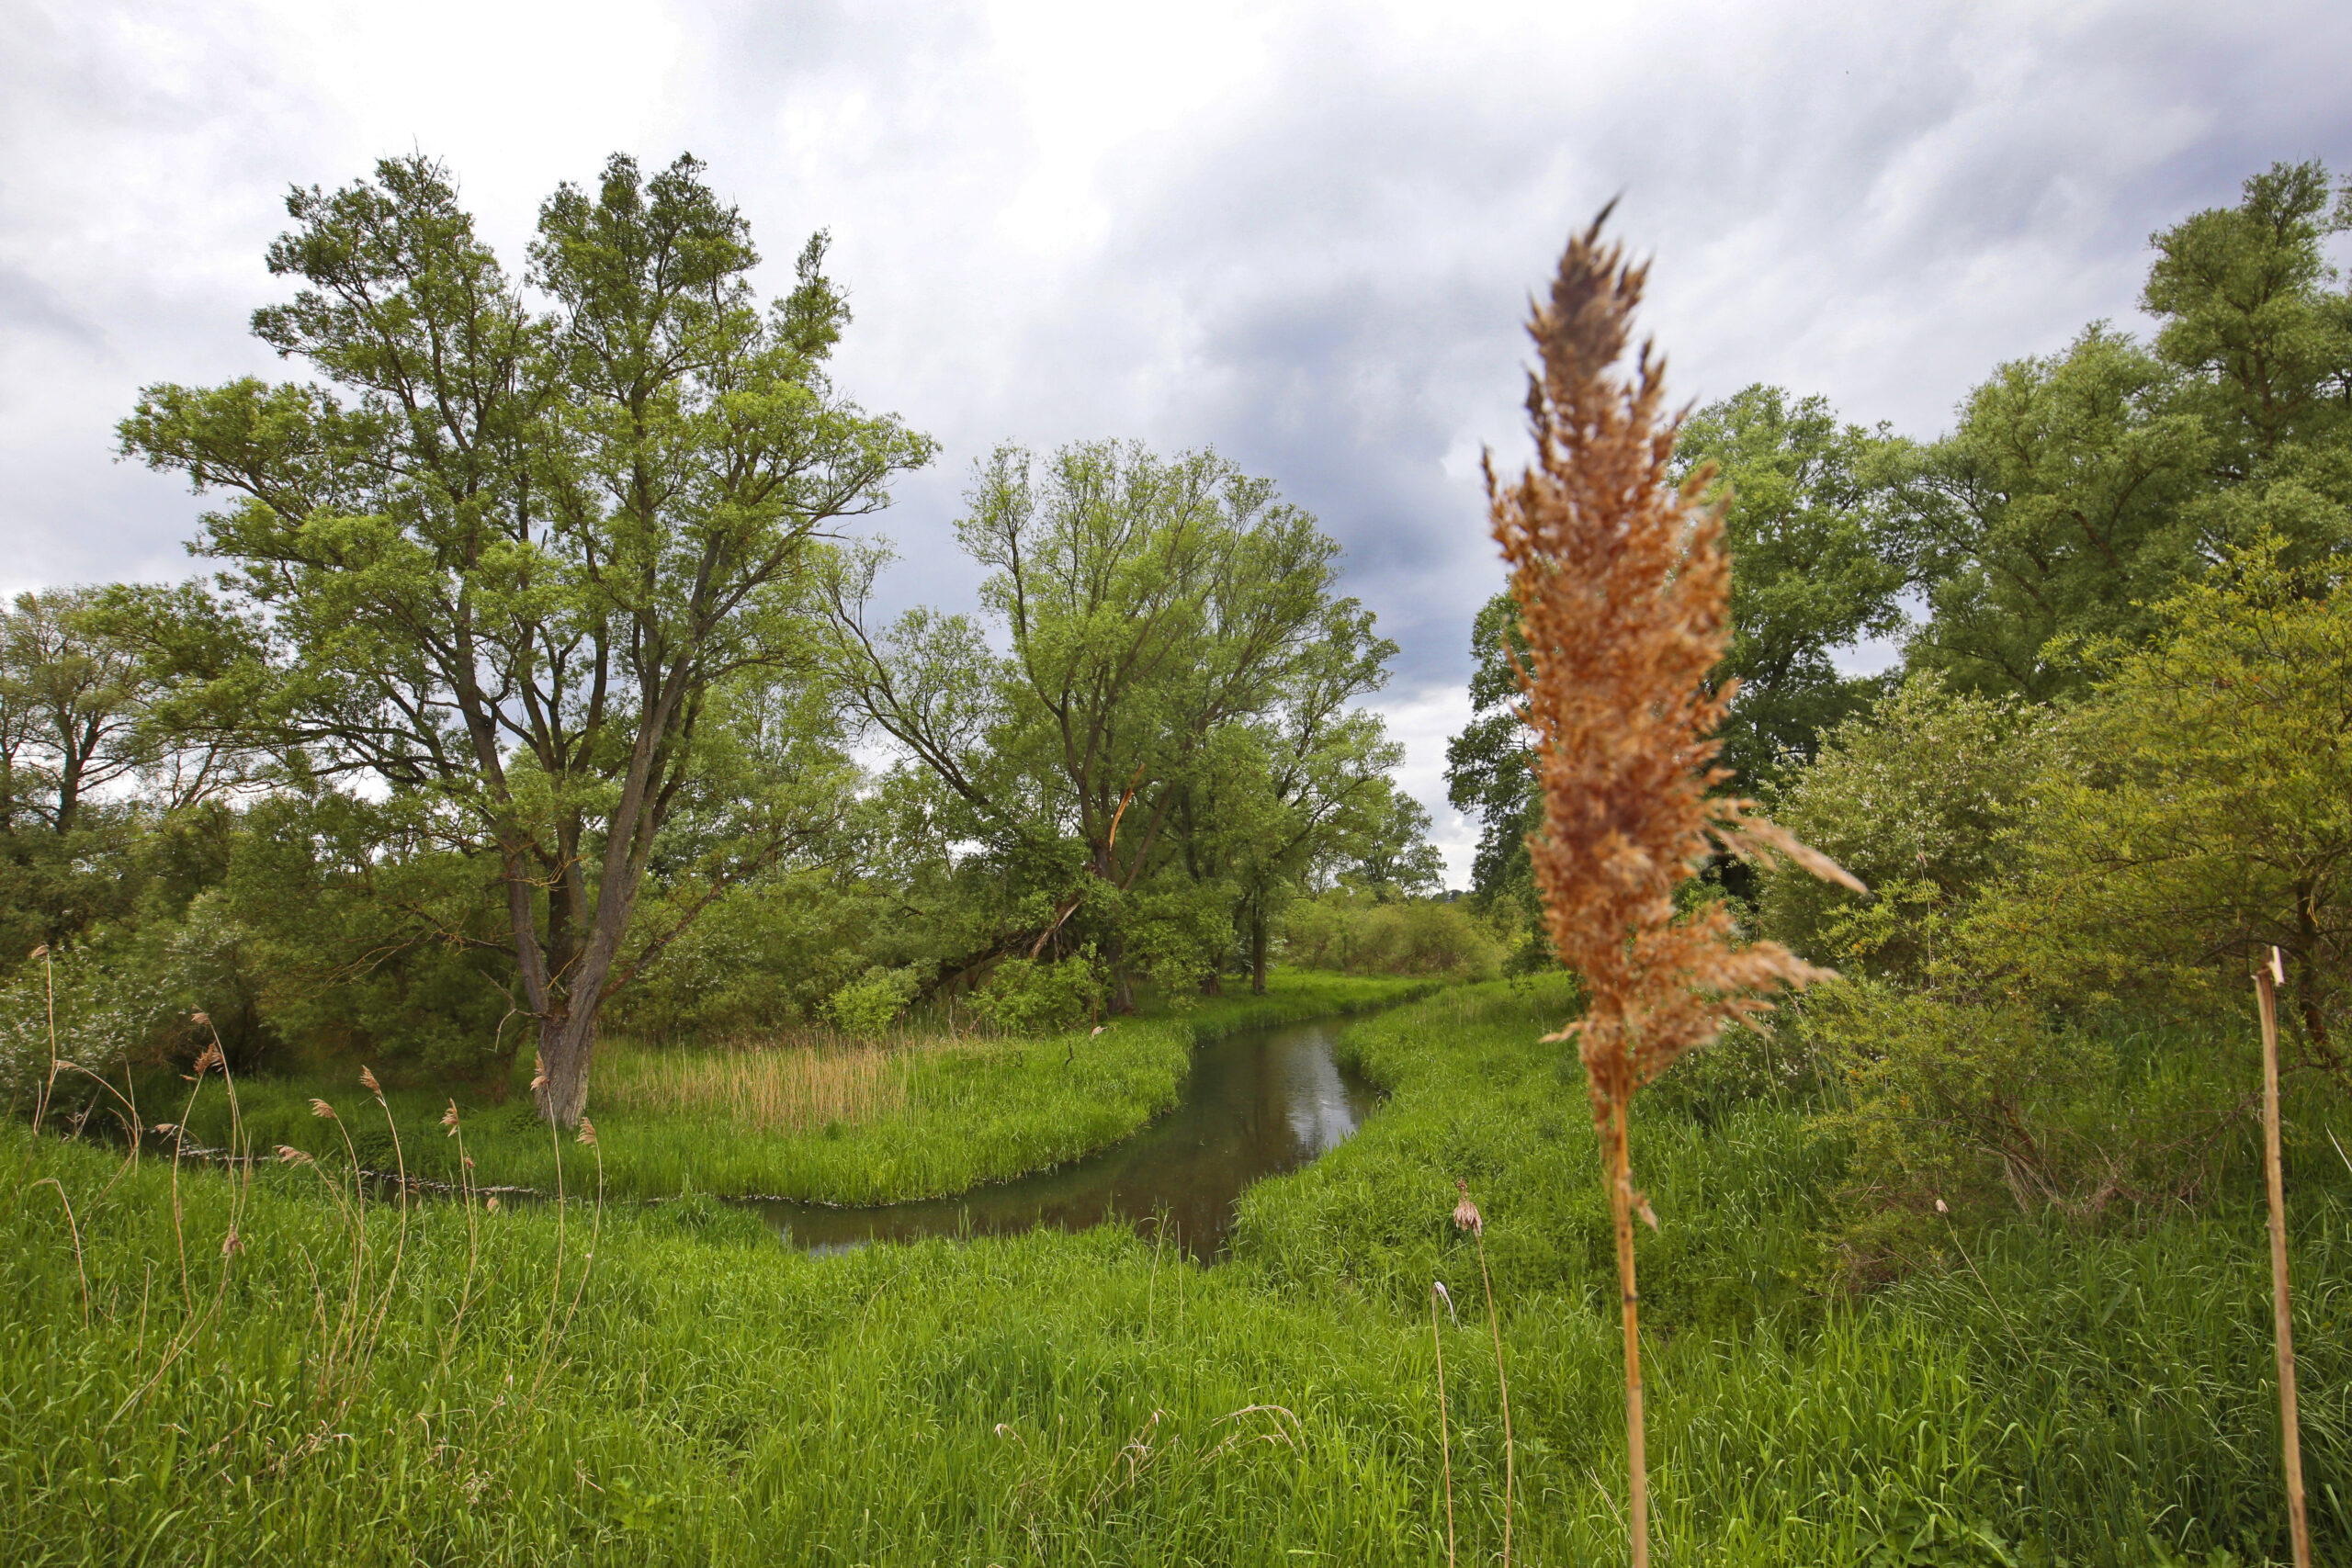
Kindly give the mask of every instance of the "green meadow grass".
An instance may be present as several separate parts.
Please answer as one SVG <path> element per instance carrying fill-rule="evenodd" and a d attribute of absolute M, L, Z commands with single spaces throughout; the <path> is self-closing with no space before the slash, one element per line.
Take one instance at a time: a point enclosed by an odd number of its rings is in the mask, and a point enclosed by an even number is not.
<path fill-rule="evenodd" d="M 709 1116 L 607 1111 L 591 1093 L 590 1115 L 600 1136 L 607 1193 L 618 1197 L 669 1196 L 686 1190 L 861 1204 L 944 1196 L 1078 1158 L 1126 1136 L 1178 1102 L 1194 1044 L 1239 1030 L 1374 1008 L 1430 993 L 1435 982 L 1276 969 L 1266 995 L 1205 998 L 1187 1011 L 1114 1020 L 1097 1036 L 1084 1030 L 1041 1039 L 913 1040 L 899 1047 L 894 1066 L 904 1073 L 904 1101 L 873 1117 L 791 1133 L 744 1126 Z M 530 1066 L 518 1064 L 518 1082 L 500 1104 L 464 1090 L 395 1089 L 387 1093 L 400 1147 L 380 1118 L 356 1114 L 367 1101 L 356 1077 L 258 1076 L 240 1085 L 245 1122 L 258 1147 L 284 1144 L 328 1159 L 343 1157 L 342 1134 L 311 1111 L 315 1097 L 344 1111 L 363 1165 L 446 1182 L 458 1180 L 455 1146 L 439 1123 L 453 1097 L 461 1107 L 476 1183 L 577 1191 L 596 1179 L 589 1161 L 539 1122 L 521 1085 Z M 187 1118 L 193 1141 L 220 1147 L 227 1138 L 226 1108 L 215 1097 Z M 617 1039 L 599 1045 L 599 1073 L 622 1074 L 651 1049 Z M 176 1120 L 177 1078 L 159 1077 L 142 1090 L 142 1104 L 175 1107 L 150 1121 Z"/>
<path fill-rule="evenodd" d="M 1347 1145 L 1249 1194 L 1233 1262 L 1204 1269 L 1119 1229 L 798 1256 L 707 1197 L 647 1207 L 338 1204 L 317 1170 L 277 1164 L 237 1180 L 6 1129 L 0 1161 L 0 1561 L 33 1563 L 1440 1563 L 1446 1553 L 1428 1280 L 1444 1278 L 1463 1315 L 1442 1326 L 1461 1562 L 1494 1562 L 1501 1550 L 1501 1416 L 1474 1251 L 1447 1222 L 1459 1172 L 1485 1208 L 1509 1364 L 1520 1494 L 1513 1557 L 1530 1564 L 1622 1561 L 1622 1408 L 1603 1214 L 1580 1085 L 1533 1036 L 1558 1020 L 1563 992 L 1498 986 L 1449 993 L 1356 1023 L 1347 1038 L 1392 1098 Z M 1958 1262 L 1865 1298 L 1821 1292 L 1817 1234 L 1844 1158 L 1784 1107 L 1678 1104 L 1668 1095 L 1636 1124 L 1635 1162 L 1665 1227 L 1642 1236 L 1653 1473 L 1661 1561 L 1736 1564 L 2251 1564 L 2285 1557 L 2258 1185 L 2240 1169 L 2203 1213 L 2095 1235 L 2021 1221 L 1953 1237 Z M 2331 1107 L 2302 1104 L 2290 1165 L 2306 1457 L 2321 1562 L 2346 1561 L 2352 1358 L 2344 1282 L 2352 1261 L 2352 1177 L 2322 1132 Z"/>

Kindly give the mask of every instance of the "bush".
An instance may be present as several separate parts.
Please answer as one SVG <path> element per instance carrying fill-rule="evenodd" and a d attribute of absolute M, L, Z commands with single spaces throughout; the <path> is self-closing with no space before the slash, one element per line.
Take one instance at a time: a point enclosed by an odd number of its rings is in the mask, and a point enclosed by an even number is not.
<path fill-rule="evenodd" d="M 1774 818 L 1788 830 L 1838 862 L 1872 890 L 1870 900 L 1791 867 L 1767 874 L 1762 883 L 1759 932 L 1813 961 L 1882 976 L 1917 978 L 1931 958 L 1930 917 L 1968 902 L 2012 857 L 2004 837 L 2058 749 L 2054 726 L 2046 714 L 2013 699 L 1996 700 L 1953 692 L 1934 676 L 1914 676 L 1865 716 L 1841 724 L 1777 806 Z"/>
<path fill-rule="evenodd" d="M 838 1028 L 850 1035 L 869 1038 L 882 1034 L 902 1013 L 922 988 L 923 977 L 913 968 L 888 968 L 878 965 L 869 967 L 864 976 L 834 992 L 826 1004 L 826 1010 Z"/>
<path fill-rule="evenodd" d="M 2010 1213 L 2093 1227 L 2114 1213 L 2152 1212 L 2188 1202 L 2211 1189 L 2249 1112 L 2242 1088 L 2258 1077 L 2242 1040 L 2180 1042 L 2165 1034 L 2062 1024 L 2014 997 L 1905 987 L 1860 979 L 1821 987 L 1804 1000 L 1799 1029 L 1842 1107 L 1826 1119 L 1826 1130 L 1852 1141 L 1841 1241 L 1851 1279 L 1870 1283 L 1897 1273 L 1905 1258 L 1939 1251 L 1948 1220 L 1978 1224 Z"/>
<path fill-rule="evenodd" d="M 142 1066 L 173 1053 L 193 1051 L 202 1032 L 157 977 L 123 963 L 124 953 L 101 952 L 85 944 L 56 953 L 48 967 L 39 959 L 24 964 L 0 989 L 0 1090 L 13 1106 L 29 1112 L 50 1071 L 53 981 L 54 1056 L 94 1073 L 119 1078 L 126 1066 Z M 78 1072 L 60 1077 L 51 1109 L 62 1111 L 104 1095 Z"/>
<path fill-rule="evenodd" d="M 1012 1035 L 1036 1035 L 1057 1032 L 1075 1027 L 1099 1009 L 1105 990 L 1091 954 L 1047 964 L 1015 958 L 1000 963 L 973 999 L 974 1008 L 992 1027 Z"/>
<path fill-rule="evenodd" d="M 1420 898 L 1383 901 L 1352 890 L 1343 889 L 1294 902 L 1286 912 L 1283 936 L 1285 959 L 1301 966 L 1357 974 L 1492 978 L 1500 971 L 1501 944 L 1463 902 Z"/>

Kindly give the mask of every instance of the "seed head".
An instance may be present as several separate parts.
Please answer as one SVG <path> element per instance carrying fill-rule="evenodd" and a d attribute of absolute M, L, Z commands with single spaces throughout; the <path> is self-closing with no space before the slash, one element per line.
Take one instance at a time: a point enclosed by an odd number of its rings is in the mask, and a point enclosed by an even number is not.
<path fill-rule="evenodd" d="M 1458 1228 L 1483 1236 L 1483 1220 L 1480 1212 L 1468 1194 L 1465 1179 L 1457 1178 L 1457 1187 L 1461 1196 L 1453 1214 L 1453 1222 Z"/>
<path fill-rule="evenodd" d="M 1458 1325 L 1458 1317 L 1449 1292 L 1442 1280 L 1433 1280 L 1431 1288 L 1433 1298 L 1444 1303 L 1450 1319 Z"/>
<path fill-rule="evenodd" d="M 488 1198 L 485 1204 L 486 1212 L 496 1212 L 500 1206 L 500 1200 L 494 1195 Z"/>
<path fill-rule="evenodd" d="M 313 1115 L 320 1118 L 335 1119 L 336 1113 L 333 1107 L 322 1099 L 313 1098 L 310 1101 Z"/>
<path fill-rule="evenodd" d="M 236 1257 L 245 1249 L 238 1232 L 232 1226 L 225 1235 L 220 1249 L 224 1258 Z"/>
<path fill-rule="evenodd" d="M 369 1066 L 363 1066 L 360 1076 L 363 1086 L 373 1095 L 380 1100 L 382 1092 L 379 1082 Z"/>
<path fill-rule="evenodd" d="M 536 1093 L 546 1086 L 548 1081 L 543 1056 L 535 1053 L 534 1076 L 529 1086 L 530 1091 Z"/>
<path fill-rule="evenodd" d="M 283 1144 L 276 1145 L 276 1156 L 279 1163 L 310 1165 L 313 1163 L 313 1156 L 302 1150 Z"/>
<path fill-rule="evenodd" d="M 217 1066 L 225 1067 L 225 1059 L 217 1043 L 208 1045 L 196 1060 L 195 1068 L 197 1076 L 200 1077 L 207 1070 Z"/>
<path fill-rule="evenodd" d="M 447 1130 L 446 1136 L 454 1136 L 459 1129 L 460 1118 L 454 1099 L 449 1099 L 447 1107 L 440 1120 L 440 1123 Z"/>
<path fill-rule="evenodd" d="M 190 1015 L 191 1021 L 198 1025 L 207 1027 L 210 1026 L 210 1021 L 208 1013 L 202 1010 L 193 1010 Z"/>
<path fill-rule="evenodd" d="M 577 1132 L 578 1143 L 591 1146 L 595 1146 L 597 1143 L 597 1136 L 592 1122 L 584 1116 L 581 1120 Z"/>
<path fill-rule="evenodd" d="M 28 956 L 28 961 L 44 959 L 48 957 L 51 950 L 48 944 L 44 943 L 32 950 Z"/>

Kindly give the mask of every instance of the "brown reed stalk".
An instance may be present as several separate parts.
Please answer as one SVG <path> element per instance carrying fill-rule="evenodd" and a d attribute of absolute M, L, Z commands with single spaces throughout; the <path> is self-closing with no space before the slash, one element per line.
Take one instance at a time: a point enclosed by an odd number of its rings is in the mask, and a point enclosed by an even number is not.
<path fill-rule="evenodd" d="M 33 1125 L 37 1134 L 44 1124 L 48 1104 L 58 1068 L 54 1016 L 54 987 L 50 945 L 42 942 L 28 956 L 43 961 L 47 1002 L 49 1067 L 37 1100 Z"/>
<path fill-rule="evenodd" d="M 2256 967 L 2255 976 L 2263 1052 L 2265 1163 L 2273 1290 L 2274 1324 L 2284 1468 L 2294 1568 L 2310 1568 L 2311 1551 L 2301 1455 L 2283 1191 L 2276 986 L 2284 982 L 2283 966 L 2278 950 L 2274 945 Z"/>
<path fill-rule="evenodd" d="M 1436 1358 L 1438 1406 L 1441 1427 L 1441 1447 L 1447 1523 L 1448 1568 L 1454 1568 L 1456 1554 L 1454 1504 L 1451 1475 L 1450 1443 L 1442 1340 L 1437 1313 L 1439 1301 L 1445 1293 L 1442 1282 L 1433 1280 L 1430 1295 L 1433 1348 Z"/>
<path fill-rule="evenodd" d="M 50 1185 L 57 1190 L 67 1219 L 75 1254 L 82 1302 L 82 1313 L 85 1329 L 89 1326 L 91 1312 L 88 1283 L 83 1246 L 74 1211 L 64 1187 L 58 1179 L 52 1177 L 37 1179 L 26 1190 L 41 1185 Z"/>
<path fill-rule="evenodd" d="M 476 1192 L 472 1178 L 473 1163 L 465 1152 L 460 1113 L 453 1098 L 441 1120 L 446 1136 L 456 1139 L 461 1201 L 466 1218 L 469 1246 L 468 1264 L 458 1305 L 435 1371 L 436 1379 L 445 1371 L 454 1349 L 469 1304 L 479 1262 L 479 1216 Z"/>
<path fill-rule="evenodd" d="M 545 1348 L 529 1393 L 529 1400 L 535 1400 L 540 1384 L 550 1367 L 553 1352 L 567 1336 L 591 1276 L 601 1235 L 601 1221 L 605 1206 L 605 1173 L 598 1137 L 592 1122 L 583 1114 L 575 1132 L 578 1142 L 589 1146 L 595 1158 L 597 1179 L 595 1206 L 593 1212 L 591 1235 L 580 1275 L 561 1325 L 554 1330 L 552 1338 Z M 559 1222 L 559 1268 L 560 1263 L 560 1218 Z"/>
<path fill-rule="evenodd" d="M 1627 1127 L 1632 1097 L 1687 1051 L 1770 1008 L 1767 991 L 1830 977 L 1774 943 L 1742 944 L 1730 913 L 1717 904 L 1678 918 L 1674 894 L 1718 852 L 1770 863 L 1780 858 L 1859 890 L 1854 878 L 1762 818 L 1753 802 L 1713 793 L 1728 777 L 1711 738 L 1734 697 L 1735 682 L 1712 681 L 1728 637 L 1729 571 L 1720 509 L 1701 503 L 1712 469 L 1676 484 L 1669 467 L 1681 416 L 1663 412 L 1663 365 L 1645 344 L 1620 375 L 1647 272 L 1601 238 L 1608 209 L 1566 250 L 1547 300 L 1535 303 L 1529 329 L 1541 358 L 1526 398 L 1536 457 L 1519 479 L 1506 486 L 1486 460 L 1491 519 L 1521 613 L 1523 719 L 1535 732 L 1545 820 L 1529 845 L 1555 952 L 1584 979 L 1586 1015 L 1548 1039 L 1577 1043 L 1603 1156 L 1616 1237 L 1624 1357 L 1633 1562 L 1647 1564 L 1646 1478 L 1632 1217 L 1657 1220 L 1631 1180 Z"/>
<path fill-rule="evenodd" d="M 1483 1248 L 1483 1216 L 1467 1191 L 1466 1180 L 1457 1177 L 1458 1202 L 1453 1216 L 1457 1228 L 1472 1233 L 1476 1246 L 1494 1346 L 1505 1440 L 1506 1473 L 1503 1521 L 1504 1525 L 1502 1562 L 1508 1568 L 1511 1559 L 1512 1516 L 1515 1493 L 1515 1450 L 1499 1323 L 1490 1277 Z"/>

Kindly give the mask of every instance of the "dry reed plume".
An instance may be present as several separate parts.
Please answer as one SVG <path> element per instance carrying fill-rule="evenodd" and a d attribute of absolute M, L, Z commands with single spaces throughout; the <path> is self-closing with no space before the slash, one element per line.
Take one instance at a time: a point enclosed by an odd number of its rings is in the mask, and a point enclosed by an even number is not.
<path fill-rule="evenodd" d="M 899 1055 L 867 1048 L 823 1055 L 808 1049 L 770 1048 L 719 1054 L 633 1053 L 614 1062 L 611 1081 L 601 1089 L 602 1098 L 619 1110 L 644 1114 L 689 1113 L 722 1118 L 739 1126 L 767 1132 L 806 1132 L 834 1122 L 855 1123 L 883 1117 L 904 1106 L 910 1065 Z"/>
<path fill-rule="evenodd" d="M 1730 572 L 1719 509 L 1701 502 L 1709 469 L 1675 483 L 1669 468 L 1680 416 L 1661 412 L 1663 365 L 1645 344 L 1627 376 L 1618 374 L 1647 272 L 1600 238 L 1608 209 L 1566 249 L 1548 301 L 1535 304 L 1529 330 L 1541 357 L 1527 399 L 1536 460 L 1509 487 L 1486 465 L 1493 531 L 1510 567 L 1526 646 L 1521 717 L 1535 731 L 1545 820 L 1529 845 L 1553 945 L 1587 988 L 1586 1016 L 1548 1039 L 1577 1043 L 1607 1171 L 1622 1287 L 1633 1562 L 1647 1563 L 1646 1488 L 1632 1216 L 1657 1222 L 1631 1182 L 1627 1127 L 1632 1097 L 1686 1052 L 1771 1007 L 1765 992 L 1830 977 L 1774 943 L 1742 944 L 1730 913 L 1717 904 L 1678 918 L 1675 891 L 1719 852 L 1770 863 L 1779 858 L 1860 890 L 1850 875 L 1762 818 L 1752 802 L 1710 793 L 1727 779 L 1712 736 L 1734 698 L 1734 683 L 1710 684 L 1727 639 Z"/>

